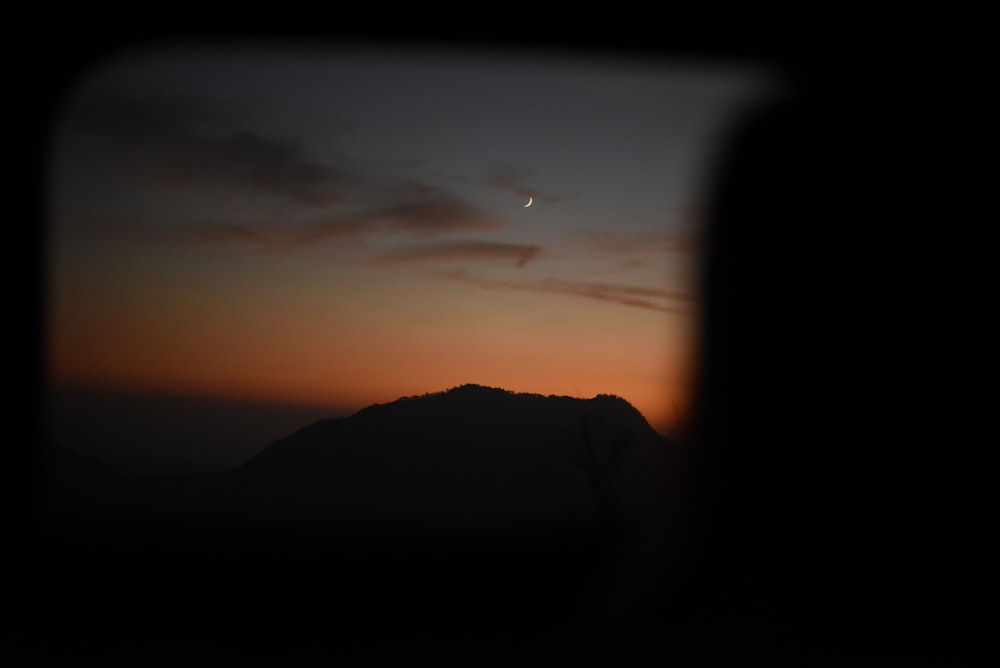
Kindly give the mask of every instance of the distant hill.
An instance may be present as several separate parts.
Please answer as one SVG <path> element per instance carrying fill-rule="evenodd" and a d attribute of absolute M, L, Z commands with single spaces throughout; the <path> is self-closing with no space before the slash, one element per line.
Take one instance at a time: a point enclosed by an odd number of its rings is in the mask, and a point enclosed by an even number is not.
<path fill-rule="evenodd" d="M 162 546 L 197 546 L 203 538 L 237 527 L 241 533 L 266 531 L 327 533 L 348 531 L 398 540 L 434 532 L 459 535 L 534 532 L 610 530 L 643 521 L 651 513 L 663 513 L 678 478 L 676 445 L 659 435 L 626 399 L 604 394 L 588 399 L 520 393 L 470 384 L 445 391 L 373 405 L 347 417 L 320 420 L 268 445 L 242 465 L 226 472 L 147 476 L 122 475 L 97 461 L 55 443 L 47 450 L 44 499 L 62 523 L 72 518 L 128 523 Z M 196 543 L 165 534 L 166 527 L 182 529 L 186 537 L 197 526 Z M 107 540 L 115 541 L 119 532 L 108 530 Z"/>
<path fill-rule="evenodd" d="M 270 445 L 233 473 L 241 489 L 262 505 L 291 513 L 327 513 L 350 518 L 461 523 L 551 521 L 614 516 L 644 502 L 643 496 L 653 493 L 652 462 L 670 446 L 626 400 L 605 394 L 589 400 L 519 393 L 475 385 L 464 385 L 447 391 L 370 406 L 348 417 L 320 421 Z"/>
<path fill-rule="evenodd" d="M 598 626 L 606 639 L 641 602 L 657 595 L 670 527 L 659 512 L 670 504 L 670 484 L 664 485 L 675 450 L 626 400 L 606 394 L 587 399 L 519 393 L 465 384 L 447 391 L 370 406 L 348 417 L 321 420 L 271 444 L 238 468 L 216 474 L 145 477 L 125 476 L 60 446 L 50 451 L 52 494 L 60 501 L 47 540 L 39 543 L 46 600 L 71 601 L 66 623 L 39 642 L 68 633 L 65 645 L 120 643 L 140 647 L 222 648 L 244 652 L 321 649 L 326 656 L 367 652 L 387 641 L 432 655 L 451 646 L 518 648 L 536 644 L 578 650 Z M 86 623 L 85 601 L 107 601 L 114 622 Z"/>

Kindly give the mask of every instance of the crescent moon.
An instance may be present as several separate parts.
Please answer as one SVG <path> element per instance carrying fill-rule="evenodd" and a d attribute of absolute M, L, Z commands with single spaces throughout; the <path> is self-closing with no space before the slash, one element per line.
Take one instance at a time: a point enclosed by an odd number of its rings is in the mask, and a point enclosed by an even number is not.
<path fill-rule="evenodd" d="M 529 200 L 528 203 L 523 206 L 523 208 L 526 208 L 532 205 L 533 200 L 532 196 L 529 196 Z"/>

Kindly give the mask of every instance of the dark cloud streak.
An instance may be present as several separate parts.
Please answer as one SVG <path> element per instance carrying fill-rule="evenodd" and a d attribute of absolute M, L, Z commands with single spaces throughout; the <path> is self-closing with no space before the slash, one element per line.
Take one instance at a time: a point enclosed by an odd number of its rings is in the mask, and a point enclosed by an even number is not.
<path fill-rule="evenodd" d="M 104 143 L 100 154 L 91 153 L 87 158 L 122 163 L 129 169 L 145 171 L 167 182 L 185 181 L 222 187 L 242 187 L 279 196 L 299 204 L 316 207 L 328 206 L 338 200 L 336 189 L 351 181 L 351 173 L 310 157 L 305 147 L 295 142 L 245 130 L 233 130 L 225 121 L 224 114 L 206 105 L 178 99 L 147 100 L 123 95 L 87 99 L 71 108 L 67 117 L 67 128 L 76 133 L 101 139 Z M 210 131 L 212 125 L 226 127 L 224 131 Z"/>
<path fill-rule="evenodd" d="M 501 243 L 477 240 L 458 241 L 429 244 L 403 249 L 382 256 L 378 261 L 383 264 L 393 264 L 433 261 L 471 260 L 501 260 L 514 259 L 517 267 L 523 267 L 541 252 L 541 247 L 534 245 Z"/>
<path fill-rule="evenodd" d="M 205 223 L 196 237 L 196 241 L 239 241 L 257 244 L 275 250 L 320 244 L 339 239 L 381 233 L 401 233 L 411 238 L 420 239 L 448 233 L 491 230 L 500 227 L 498 223 L 463 201 L 437 191 L 434 196 L 422 201 L 404 201 L 347 214 L 297 223 Z"/>
<path fill-rule="evenodd" d="M 450 233 L 491 230 L 500 227 L 498 222 L 448 189 L 414 180 L 330 163 L 311 156 L 304 144 L 241 129 L 220 110 L 202 102 L 171 98 L 157 100 L 121 96 L 90 97 L 70 108 L 66 126 L 77 140 L 71 142 L 79 168 L 112 168 L 159 184 L 192 188 L 205 192 L 266 193 L 292 205 L 275 220 L 230 220 L 206 223 L 194 234 L 194 241 L 245 242 L 272 249 L 286 249 L 371 233 L 396 233 L 419 239 Z"/>
<path fill-rule="evenodd" d="M 471 284 L 488 290 L 515 290 L 567 295 L 662 312 L 687 312 L 688 309 L 675 305 L 669 306 L 654 300 L 668 300 L 688 305 L 693 301 L 689 294 L 682 292 L 642 286 L 602 283 L 549 278 L 533 281 L 502 281 L 480 277 L 461 270 L 434 273 L 436 278 Z"/>
<path fill-rule="evenodd" d="M 699 212 L 687 209 L 676 211 L 666 219 L 662 225 L 645 232 L 633 232 L 584 231 L 577 234 L 589 249 L 602 254 L 617 255 L 677 253 L 698 253 L 701 249 L 702 239 L 699 231 L 702 226 Z"/>
<path fill-rule="evenodd" d="M 367 229 L 362 221 L 349 221 L 324 221 L 316 223 L 296 225 L 288 224 L 283 225 L 271 223 L 204 223 L 196 234 L 194 240 L 198 242 L 244 242 L 254 244 L 272 250 L 285 250 L 324 242 L 336 239 L 360 235 Z"/>
<path fill-rule="evenodd" d="M 446 194 L 441 191 L 435 191 L 430 197 L 415 201 L 405 201 L 374 209 L 364 214 L 366 218 L 385 224 L 397 231 L 405 232 L 415 236 L 425 236 L 439 233 L 469 230 L 490 230 L 499 227 L 498 223 L 486 217 L 481 211 L 459 198 Z"/>

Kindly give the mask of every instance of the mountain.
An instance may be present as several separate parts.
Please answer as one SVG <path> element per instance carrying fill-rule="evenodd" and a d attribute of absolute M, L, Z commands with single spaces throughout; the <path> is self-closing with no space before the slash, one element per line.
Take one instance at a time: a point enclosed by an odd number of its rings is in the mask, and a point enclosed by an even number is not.
<path fill-rule="evenodd" d="M 68 602 L 63 624 L 44 630 L 45 637 L 63 637 L 64 646 L 121 644 L 134 649 L 171 645 L 188 652 L 208 648 L 242 653 L 320 651 L 326 656 L 376 652 L 387 642 L 435 655 L 462 647 L 479 647 L 476 663 L 528 646 L 582 648 L 588 635 L 612 638 L 631 613 L 660 593 L 670 526 L 662 521 L 672 498 L 667 479 L 676 450 L 626 400 L 606 394 L 589 399 L 515 393 L 473 384 L 372 406 L 347 417 L 321 420 L 269 445 L 240 467 L 218 474 L 137 478 L 119 475 L 95 462 L 59 448 L 62 488 L 94 490 L 98 499 L 79 514 L 62 510 L 37 559 L 47 573 L 39 600 Z M 86 605 L 103 600 L 106 614 L 90 623 Z M 605 642 L 589 638 L 592 649 Z"/>
<path fill-rule="evenodd" d="M 543 523 L 611 518 L 645 502 L 644 495 L 655 493 L 652 462 L 670 446 L 626 400 L 605 394 L 588 400 L 512 392 L 475 385 L 466 385 L 439 393 L 400 399 L 391 403 L 371 406 L 349 417 L 320 421 L 270 445 L 237 470 L 233 478 L 243 493 L 260 507 L 286 514 L 335 517 L 349 520 L 432 524 L 456 527 L 469 525 Z"/>

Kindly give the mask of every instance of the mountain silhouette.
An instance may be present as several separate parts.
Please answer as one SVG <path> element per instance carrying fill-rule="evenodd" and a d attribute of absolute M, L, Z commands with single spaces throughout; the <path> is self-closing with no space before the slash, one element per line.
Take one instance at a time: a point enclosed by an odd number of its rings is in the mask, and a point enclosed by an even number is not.
<path fill-rule="evenodd" d="M 235 484 L 262 508 L 287 514 L 320 514 L 367 521 L 421 522 L 453 527 L 490 524 L 608 519 L 644 502 L 642 495 L 651 493 L 650 464 L 668 445 L 630 404 L 606 394 L 589 400 L 518 393 L 466 384 L 443 393 L 401 399 L 391 403 L 371 406 L 349 417 L 321 421 L 269 446 L 233 473 Z"/>
<path fill-rule="evenodd" d="M 605 635 L 646 597 L 658 593 L 663 525 L 649 512 L 670 503 L 661 474 L 669 468 L 677 446 L 655 432 L 638 411 L 622 398 L 604 394 L 590 399 L 518 393 L 476 385 L 464 385 L 451 390 L 370 406 L 348 417 L 321 420 L 267 446 L 240 467 L 218 474 L 128 477 L 59 445 L 51 447 L 47 557 L 62 565 L 68 557 L 85 582 L 54 565 L 48 592 L 57 599 L 71 592 L 73 601 L 112 600 L 124 609 L 141 610 L 152 622 L 137 625 L 137 617 L 116 612 L 113 626 L 144 647 L 163 642 L 167 627 L 176 643 L 260 652 L 319 646 L 327 653 L 348 652 L 385 634 L 414 643 L 499 642 L 557 645 L 600 624 Z M 162 617 L 172 604 L 186 609 L 183 625 Z M 192 611 L 189 601 L 202 599 L 210 591 L 216 607 Z M 303 600 L 327 602 L 316 614 Z M 90 629 L 79 637 L 95 642 Z"/>

